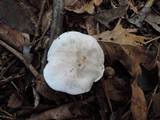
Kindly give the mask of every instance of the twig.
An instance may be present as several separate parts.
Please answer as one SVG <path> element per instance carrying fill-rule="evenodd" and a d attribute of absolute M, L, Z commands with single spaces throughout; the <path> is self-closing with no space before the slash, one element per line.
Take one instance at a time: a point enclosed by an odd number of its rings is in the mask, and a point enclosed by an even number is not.
<path fill-rule="evenodd" d="M 14 118 L 6 116 L 1 116 L 0 114 L 0 118 L 2 118 L 8 120 L 13 120 Z"/>
<path fill-rule="evenodd" d="M 20 75 L 16 75 L 14 76 L 12 75 L 7 78 L 1 80 L 0 82 L 0 86 L 5 84 L 6 83 L 7 83 L 15 79 L 16 79 L 20 78 L 24 76 L 24 74 Z"/>
<path fill-rule="evenodd" d="M 145 42 L 143 43 L 146 45 L 151 42 L 158 40 L 160 37 L 159 35 L 158 37 L 156 37 L 152 39 Z"/>
<path fill-rule="evenodd" d="M 13 117 L 12 114 L 11 114 L 6 111 L 2 109 L 0 109 L 0 113 L 1 112 L 12 118 Z"/>
<path fill-rule="evenodd" d="M 156 94 L 157 91 L 159 86 L 157 84 L 152 94 L 152 96 Z M 148 110 L 149 110 L 152 104 L 153 100 L 154 99 L 151 99 L 148 105 Z"/>
<path fill-rule="evenodd" d="M 104 90 L 105 95 L 107 99 L 108 104 L 111 112 L 113 112 L 112 104 L 111 103 L 107 90 L 105 90 L 106 87 L 104 81 L 106 79 L 102 78 L 101 82 Z"/>
<path fill-rule="evenodd" d="M 153 4 L 155 0 L 148 0 L 145 5 L 145 7 L 149 7 L 150 8 Z"/>
<path fill-rule="evenodd" d="M 36 37 L 37 35 L 38 37 L 39 32 L 39 28 L 42 18 L 44 10 L 44 7 L 46 3 L 46 0 L 43 0 L 42 3 L 41 8 L 38 19 L 36 26 L 35 34 L 33 39 L 33 43 L 35 41 Z"/>
<path fill-rule="evenodd" d="M 39 74 L 37 71 L 31 64 L 27 63 L 27 62 L 20 52 L 17 51 L 1 40 L 0 41 L 0 45 L 2 45 L 4 47 L 18 58 L 21 62 L 25 64 L 26 66 L 36 78 L 40 75 Z"/>
<path fill-rule="evenodd" d="M 46 62 L 47 54 L 48 50 L 54 39 L 55 39 L 62 33 L 63 17 L 64 4 L 64 0 L 53 0 L 53 8 L 52 17 L 52 21 L 50 31 L 50 39 L 48 47 L 44 50 L 43 56 L 41 62 L 41 68 L 40 72 L 41 74 L 45 66 L 47 61 Z"/>
<path fill-rule="evenodd" d="M 0 77 L 2 77 L 6 72 L 17 60 L 16 59 L 11 62 L 9 62 L 9 65 L 5 68 L 7 69 L 3 70 L 0 74 Z"/>
<path fill-rule="evenodd" d="M 130 109 L 119 119 L 122 120 L 123 120 L 127 118 L 127 115 L 128 117 L 131 113 L 131 110 Z"/>
<path fill-rule="evenodd" d="M 67 119 L 71 119 L 81 116 L 88 116 L 89 113 L 90 115 L 90 111 L 89 111 L 85 108 L 90 108 L 92 104 L 90 103 L 93 102 L 94 98 L 95 97 L 89 97 L 89 98 L 82 101 L 76 101 L 72 103 L 67 103 L 69 104 L 62 105 L 56 108 L 53 108 L 49 110 L 47 110 L 41 113 L 27 119 L 25 120 L 42 120 L 46 119 L 47 120 L 51 119 L 62 120 Z"/>

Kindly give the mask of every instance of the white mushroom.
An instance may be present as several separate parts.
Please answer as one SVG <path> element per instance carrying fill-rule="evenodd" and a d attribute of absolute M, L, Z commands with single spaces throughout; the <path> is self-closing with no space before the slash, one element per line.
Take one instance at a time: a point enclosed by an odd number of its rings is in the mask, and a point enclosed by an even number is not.
<path fill-rule="evenodd" d="M 81 32 L 69 31 L 71 32 L 66 32 L 59 36 L 52 44 L 48 52 L 48 59 L 47 57 L 48 62 L 43 71 L 45 80 L 48 85 L 53 89 L 57 91 L 65 92 L 69 94 L 73 94 L 74 95 L 84 93 L 89 91 L 94 82 L 98 81 L 103 75 L 104 69 L 104 54 L 101 47 L 100 46 L 96 40 L 96 39 L 91 36 L 85 34 L 79 33 Z"/>

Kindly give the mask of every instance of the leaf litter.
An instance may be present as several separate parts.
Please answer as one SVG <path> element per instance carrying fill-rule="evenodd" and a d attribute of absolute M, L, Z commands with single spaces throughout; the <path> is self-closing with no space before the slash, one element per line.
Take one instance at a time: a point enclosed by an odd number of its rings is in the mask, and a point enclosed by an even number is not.
<path fill-rule="evenodd" d="M 141 0 L 137 1 L 131 0 L 127 0 L 124 2 L 113 0 L 64 0 L 64 3 L 57 0 L 57 3 L 63 3 L 63 11 L 56 11 L 54 4 L 50 1 L 43 0 L 39 1 L 21 0 L 16 1 L 2 0 L 0 3 L 0 9 L 2 14 L 0 14 L 0 119 L 21 119 L 35 120 L 54 119 L 100 119 L 107 120 L 111 119 L 120 120 L 128 119 L 139 120 L 151 120 L 160 118 L 160 111 L 159 107 L 160 101 L 159 87 L 160 69 L 160 64 L 159 27 L 159 18 L 160 12 L 159 5 L 159 1 L 149 0 L 145 2 Z M 52 23 L 55 10 L 58 16 L 63 16 L 63 21 L 58 21 L 58 24 L 63 24 L 60 32 L 71 31 L 73 30 L 88 34 L 96 38 L 103 50 L 105 55 L 105 73 L 103 77 L 99 82 L 95 83 L 91 90 L 87 93 L 75 96 L 53 90 L 48 87 L 44 81 L 42 73 L 45 55 L 45 51 L 48 47 L 50 36 L 50 32 L 53 28 Z M 146 81 L 150 83 L 152 82 L 155 84 L 149 84 L 145 85 Z M 10 11 L 11 9 L 15 9 L 15 11 Z M 54 29 L 59 29 L 55 27 Z"/>

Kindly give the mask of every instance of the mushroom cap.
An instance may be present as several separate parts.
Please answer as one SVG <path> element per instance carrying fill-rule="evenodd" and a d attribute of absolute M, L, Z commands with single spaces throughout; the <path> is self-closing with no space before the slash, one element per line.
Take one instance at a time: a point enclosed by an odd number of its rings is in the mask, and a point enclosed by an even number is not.
<path fill-rule="evenodd" d="M 74 95 L 84 93 L 89 91 L 94 82 L 98 81 L 103 75 L 104 69 L 104 54 L 102 49 L 98 43 L 96 39 L 91 36 L 79 32 L 73 31 L 69 31 L 71 32 L 66 32 L 62 34 L 56 39 L 54 41 L 49 49 L 47 58 L 48 62 L 46 66 L 45 67 L 43 72 L 46 83 L 53 89 L 57 91 L 66 92 L 66 93 Z"/>

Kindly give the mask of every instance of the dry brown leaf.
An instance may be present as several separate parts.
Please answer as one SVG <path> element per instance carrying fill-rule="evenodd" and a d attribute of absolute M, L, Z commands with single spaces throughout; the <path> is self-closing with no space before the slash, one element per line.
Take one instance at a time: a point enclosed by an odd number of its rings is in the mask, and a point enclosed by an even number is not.
<path fill-rule="evenodd" d="M 156 93 L 158 94 L 153 95 L 153 106 L 154 118 L 158 120 L 158 119 L 160 116 L 160 93 Z"/>
<path fill-rule="evenodd" d="M 126 11 L 127 11 L 127 7 L 125 6 L 118 6 L 120 7 L 110 9 L 108 10 L 102 11 L 93 15 L 95 20 L 102 24 L 102 25 L 106 25 L 105 26 L 110 28 L 108 24 L 112 21 L 125 15 Z"/>
<path fill-rule="evenodd" d="M 37 10 L 34 8 L 29 4 L 27 4 L 27 2 L 11 0 L 0 0 L 0 21 L 4 23 L 17 30 L 25 33 L 34 34 L 35 27 L 31 19 L 36 16 L 33 14 L 37 14 Z"/>
<path fill-rule="evenodd" d="M 46 11 L 43 16 L 42 19 L 42 29 L 43 35 L 46 33 L 49 28 L 51 24 L 51 18 L 52 10 L 48 11 Z"/>
<path fill-rule="evenodd" d="M 86 109 L 90 107 L 91 107 L 89 103 L 93 101 L 94 98 L 92 97 L 89 98 L 83 101 L 77 101 L 73 103 L 68 104 L 59 106 L 59 107 L 51 109 L 39 114 L 27 119 L 28 120 L 44 120 L 45 117 L 45 120 L 53 119 L 57 119 L 55 120 L 59 119 L 61 120 L 68 119 L 77 118 L 75 117 L 80 116 L 86 117 L 84 116 L 89 116 L 89 112 L 91 112 L 90 109 Z"/>
<path fill-rule="evenodd" d="M 124 29 L 120 24 L 116 24 L 118 25 L 111 31 L 107 31 L 103 32 L 100 34 L 98 34 L 94 36 L 97 40 L 105 42 L 111 42 L 123 45 L 141 46 L 141 45 L 145 43 L 144 40 L 148 38 L 143 37 L 145 36 L 140 36 L 132 34 L 130 33 L 132 32 L 136 32 L 136 29 Z"/>
<path fill-rule="evenodd" d="M 91 14 L 95 13 L 94 12 L 95 6 L 99 6 L 102 2 L 104 0 L 93 0 L 89 1 L 81 0 L 65 0 L 65 9 L 71 11 L 72 11 L 76 13 L 82 13 L 87 12 Z"/>
<path fill-rule="evenodd" d="M 22 49 L 23 45 L 24 45 L 30 42 L 23 34 L 13 29 L 6 25 L 2 24 L 0 24 L 0 38 L 7 43 L 17 49 L 21 51 L 22 51 Z"/>
<path fill-rule="evenodd" d="M 128 22 L 130 22 L 132 24 L 136 25 L 138 27 L 142 27 L 142 24 L 146 17 L 149 13 L 151 10 L 150 8 L 152 6 L 150 6 L 151 4 L 150 5 L 151 1 L 153 3 L 154 0 L 147 0 L 149 1 L 145 3 L 147 4 L 145 5 L 144 6 L 141 10 L 140 10 L 138 14 L 136 14 L 130 18 L 126 20 L 128 20 Z M 147 6 L 149 5 L 150 7 L 148 7 Z M 150 3 L 148 4 L 147 3 L 148 3 Z"/>
<path fill-rule="evenodd" d="M 10 97 L 8 102 L 8 106 L 11 108 L 17 108 L 21 106 L 22 102 L 22 98 L 16 94 L 13 93 Z"/>
<path fill-rule="evenodd" d="M 138 77 L 137 79 L 138 76 L 136 76 L 136 77 L 133 81 L 131 85 L 132 92 L 131 105 L 131 109 L 132 115 L 134 120 L 147 120 L 147 112 L 148 114 L 147 109 L 147 105 L 145 97 L 143 92 L 141 88 L 138 86 L 137 81 Z"/>
<path fill-rule="evenodd" d="M 159 32 L 160 32 L 160 25 L 159 27 L 160 23 L 160 16 L 158 15 L 156 15 L 151 13 L 146 17 L 145 21 L 149 23 L 153 28 Z"/>
<path fill-rule="evenodd" d="M 44 79 L 40 78 L 38 79 L 37 79 L 35 83 L 36 85 L 36 91 L 45 98 L 49 100 L 57 102 L 58 105 L 59 103 L 59 101 L 66 99 L 67 100 L 68 99 L 67 94 L 59 92 L 53 90 L 45 83 Z"/>
<path fill-rule="evenodd" d="M 130 9 L 132 9 L 134 13 L 138 14 L 138 10 L 137 7 L 134 6 L 131 0 L 128 0 L 127 3 L 130 7 Z"/>
<path fill-rule="evenodd" d="M 85 22 L 87 31 L 89 35 L 95 35 L 97 33 L 96 28 L 96 24 L 94 20 L 93 21 L 93 17 L 88 17 Z"/>
<path fill-rule="evenodd" d="M 157 60 L 158 71 L 159 81 L 160 79 L 160 62 L 158 61 Z"/>
<path fill-rule="evenodd" d="M 40 10 L 41 9 L 41 5 L 43 0 L 37 0 L 39 1 L 35 0 L 29 0 L 30 4 L 36 8 Z"/>
<path fill-rule="evenodd" d="M 122 79 L 117 77 L 112 77 L 114 78 L 108 79 L 103 80 L 104 90 L 108 95 L 108 96 L 111 100 L 124 102 L 128 100 L 129 100 L 131 94 L 130 91 L 130 85 L 126 82 L 130 82 L 128 81 L 126 81 Z"/>
<path fill-rule="evenodd" d="M 102 0 L 93 0 L 93 3 L 97 6 L 98 6 L 104 1 Z"/>
<path fill-rule="evenodd" d="M 114 43 L 108 42 L 99 42 L 101 46 L 102 47 L 105 54 L 105 60 L 107 65 L 111 65 L 112 64 L 116 61 L 120 61 L 125 67 L 132 76 L 138 71 L 140 70 L 140 64 L 146 68 L 148 70 L 150 70 L 154 68 L 156 60 L 156 57 L 158 53 L 157 51 L 153 52 L 149 51 L 146 51 L 145 47 L 138 47 L 127 45 L 122 45 Z"/>

